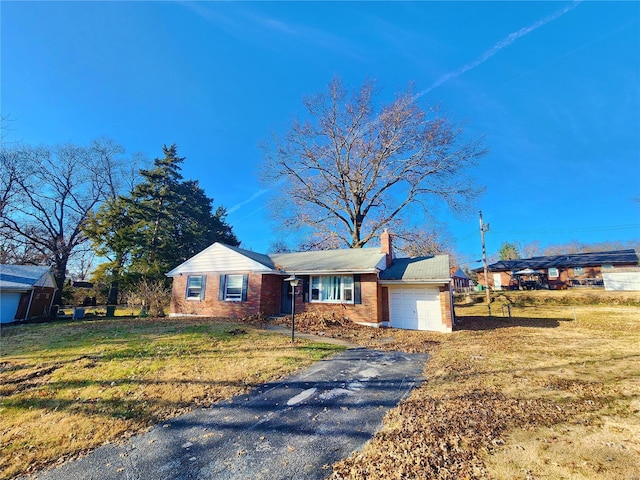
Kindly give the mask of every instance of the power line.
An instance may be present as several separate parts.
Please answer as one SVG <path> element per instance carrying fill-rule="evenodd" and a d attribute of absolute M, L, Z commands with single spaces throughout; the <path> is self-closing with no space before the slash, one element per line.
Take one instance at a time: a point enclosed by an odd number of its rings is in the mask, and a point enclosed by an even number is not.
<path fill-rule="evenodd" d="M 569 233 L 575 233 L 598 232 L 608 231 L 627 230 L 638 229 L 640 234 L 640 224 L 628 224 L 626 225 L 600 226 L 579 227 L 575 227 L 559 229 L 547 229 L 525 230 L 503 230 L 495 231 L 492 233 L 501 234 L 509 234 L 513 235 L 520 234 L 546 234 Z"/>

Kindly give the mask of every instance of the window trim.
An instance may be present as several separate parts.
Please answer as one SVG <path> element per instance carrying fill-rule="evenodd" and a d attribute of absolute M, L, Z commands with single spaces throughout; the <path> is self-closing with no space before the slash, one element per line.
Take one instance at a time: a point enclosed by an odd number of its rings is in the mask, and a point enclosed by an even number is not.
<path fill-rule="evenodd" d="M 187 279 L 185 291 L 185 296 L 186 300 L 191 301 L 200 301 L 204 300 L 205 294 L 206 279 L 206 275 L 188 275 Z M 195 296 L 191 296 L 189 291 L 195 288 L 190 286 L 190 280 L 198 278 L 200 279 L 199 295 Z"/>
<path fill-rule="evenodd" d="M 585 275 L 585 272 L 584 267 L 578 266 L 574 266 L 576 267 L 572 267 L 573 275 L 576 276 L 580 276 Z"/>
<path fill-rule="evenodd" d="M 309 279 L 309 289 L 308 294 L 310 303 L 343 304 L 356 304 L 357 285 L 354 275 L 334 275 L 328 274 L 326 275 L 311 275 Z M 339 293 L 339 299 L 322 299 L 323 285 L 323 280 L 335 279 L 340 278 Z M 314 299 L 314 289 L 317 290 L 317 298 Z M 347 292 L 349 292 L 350 300 L 346 300 Z"/>
<path fill-rule="evenodd" d="M 561 275 L 558 274 L 560 273 L 558 268 L 556 267 L 549 267 L 547 271 L 549 279 L 550 278 L 557 278 Z M 552 271 L 556 272 L 554 273 L 556 274 L 552 274 Z"/>
<path fill-rule="evenodd" d="M 248 282 L 248 274 L 238 274 L 235 273 L 231 274 L 220 274 L 218 297 L 218 301 L 233 302 L 243 302 L 247 300 Z M 234 296 L 230 298 L 228 290 L 230 277 L 240 277 L 240 296 L 238 297 Z"/>
<path fill-rule="evenodd" d="M 225 301 L 238 302 L 242 302 L 243 280 L 243 274 L 229 274 L 225 275 L 224 298 Z M 230 279 L 232 279 L 236 282 L 233 283 L 239 283 L 239 293 L 234 293 L 231 298 L 229 290 L 230 286 Z M 238 288 L 237 285 L 233 285 L 234 290 Z"/>

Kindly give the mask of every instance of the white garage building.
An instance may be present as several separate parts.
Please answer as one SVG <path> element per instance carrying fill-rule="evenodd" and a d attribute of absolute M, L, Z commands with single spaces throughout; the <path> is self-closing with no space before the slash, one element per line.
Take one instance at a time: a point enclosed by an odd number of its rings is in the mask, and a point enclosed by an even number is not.
<path fill-rule="evenodd" d="M 429 257 L 407 258 L 396 258 L 390 267 L 380 272 L 380 278 L 379 283 L 383 290 L 383 298 L 388 298 L 388 323 L 390 327 L 417 330 L 425 330 L 443 332 L 452 332 L 453 315 L 449 271 L 449 258 L 446 254 Z"/>

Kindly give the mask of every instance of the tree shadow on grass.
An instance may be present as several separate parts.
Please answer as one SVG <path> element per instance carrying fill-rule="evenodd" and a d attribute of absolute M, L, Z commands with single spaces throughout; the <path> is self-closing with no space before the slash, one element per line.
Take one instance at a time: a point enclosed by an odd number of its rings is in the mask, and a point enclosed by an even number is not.
<path fill-rule="evenodd" d="M 470 331 L 493 330 L 507 328 L 521 327 L 538 328 L 556 328 L 560 326 L 560 322 L 568 321 L 572 321 L 571 317 L 564 319 L 552 318 L 504 317 L 468 316 L 457 316 L 454 330 L 458 331 L 465 330 Z"/>

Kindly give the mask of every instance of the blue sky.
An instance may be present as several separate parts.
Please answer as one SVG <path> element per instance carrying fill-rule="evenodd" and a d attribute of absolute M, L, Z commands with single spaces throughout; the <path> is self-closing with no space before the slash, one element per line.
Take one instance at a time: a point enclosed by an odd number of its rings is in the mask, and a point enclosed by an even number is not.
<path fill-rule="evenodd" d="M 481 210 L 492 230 L 486 236 L 488 253 L 496 253 L 503 241 L 548 244 L 640 239 L 640 87 L 640 2 L 240 2 L 15 2 L 1 1 L 1 111 L 12 118 L 9 140 L 33 144 L 86 143 L 99 136 L 108 136 L 124 146 L 128 153 L 143 152 L 150 160 L 161 155 L 161 145 L 175 143 L 185 160 L 183 176 L 199 180 L 208 195 L 229 210 L 228 220 L 244 247 L 264 252 L 277 238 L 288 238 L 269 217 L 266 201 L 276 191 L 263 189 L 256 174 L 263 157 L 259 146 L 273 132 L 284 132 L 292 119 L 302 112 L 302 96 L 321 91 L 335 74 L 341 76 L 350 87 L 374 77 L 388 100 L 412 81 L 424 105 L 437 104 L 452 120 L 465 123 L 468 136 L 484 135 L 489 153 L 474 171 L 474 178 L 487 189 L 472 211 Z M 463 262 L 480 259 L 480 239 L 477 215 L 457 219 L 443 208 L 433 212 L 455 240 Z"/>

